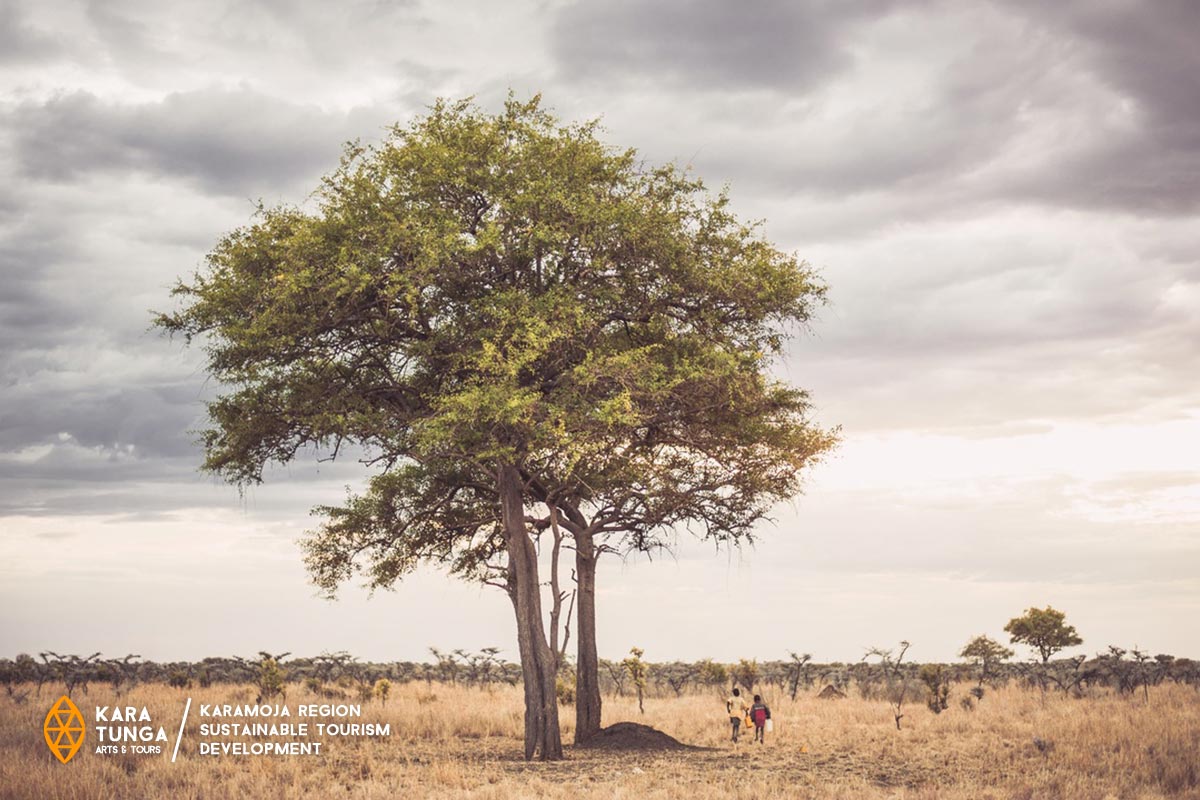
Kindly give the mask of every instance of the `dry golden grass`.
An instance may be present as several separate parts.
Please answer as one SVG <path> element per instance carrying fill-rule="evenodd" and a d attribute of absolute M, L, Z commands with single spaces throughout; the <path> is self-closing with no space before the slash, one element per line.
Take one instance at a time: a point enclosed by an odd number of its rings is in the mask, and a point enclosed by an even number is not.
<path fill-rule="evenodd" d="M 1151 688 L 1149 701 L 1103 693 L 1082 700 L 1010 687 L 989 693 L 973 712 L 957 706 L 935 716 L 918 703 L 907 706 L 903 730 L 896 731 L 887 704 L 855 697 L 827 702 L 810 693 L 794 702 L 768 695 L 777 727 L 765 745 L 730 745 L 721 697 L 648 698 L 644 717 L 632 698 L 605 698 L 605 723 L 627 720 L 649 724 L 701 749 L 675 753 L 570 750 L 565 762 L 528 764 L 520 759 L 522 722 L 520 689 L 481 690 L 421 683 L 395 687 L 386 708 L 376 701 L 364 706 L 362 720 L 391 723 L 390 739 L 327 739 L 321 756 L 219 757 L 197 755 L 197 703 L 254 701 L 250 688 L 217 687 L 184 691 L 161 686 L 140 686 L 119 699 L 105 686 L 74 698 L 91 725 L 96 704 L 145 705 L 173 739 L 186 695 L 195 702 L 177 764 L 169 763 L 170 747 L 161 757 L 97 756 L 91 731 L 82 751 L 66 766 L 52 759 L 41 737 L 42 720 L 62 689 L 48 686 L 21 706 L 0 695 L 0 796 L 7 798 L 177 798 L 191 800 L 231 797 L 436 797 L 504 800 L 529 797 L 717 800 L 729 798 L 945 798 L 949 800 L 1062 798 L 1073 800 L 1200 798 L 1200 691 L 1175 685 Z M 320 701 L 293 684 L 288 705 Z M 570 741 L 572 711 L 564 708 L 564 741 Z M 1050 744 L 1044 751 L 1034 745 L 1035 737 Z"/>

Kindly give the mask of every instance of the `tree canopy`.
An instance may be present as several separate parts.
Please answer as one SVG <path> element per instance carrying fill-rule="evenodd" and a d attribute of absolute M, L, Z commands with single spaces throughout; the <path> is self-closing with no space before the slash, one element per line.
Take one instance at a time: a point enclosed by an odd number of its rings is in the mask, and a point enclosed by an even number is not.
<path fill-rule="evenodd" d="M 1048 662 L 1051 656 L 1067 647 L 1078 645 L 1083 641 L 1074 627 L 1065 623 L 1065 613 L 1048 606 L 1044 609 L 1030 608 L 1021 616 L 1008 621 L 1004 629 L 1010 636 L 1013 643 L 1025 644 L 1037 651 L 1043 663 Z"/>
<path fill-rule="evenodd" d="M 208 406 L 210 425 L 203 434 L 207 469 L 236 484 L 261 482 L 266 464 L 288 462 L 310 448 L 335 457 L 352 444 L 374 471 L 364 492 L 318 511 L 325 520 L 306 541 L 306 561 L 316 583 L 329 593 L 360 571 L 372 587 L 387 587 L 425 560 L 446 564 L 461 575 L 504 585 L 515 599 L 523 663 L 540 653 L 543 671 L 556 663 L 542 633 L 537 574 L 528 541 L 562 522 L 576 537 L 615 536 L 628 547 L 654 548 L 680 524 L 718 541 L 743 541 L 776 501 L 798 492 L 802 471 L 836 443 L 836 434 L 810 423 L 808 395 L 771 377 L 769 362 L 780 354 L 789 328 L 806 325 L 826 290 L 812 269 L 733 215 L 728 198 L 676 166 L 646 167 L 632 150 L 611 149 L 599 140 L 597 123 L 561 124 L 539 104 L 510 99 L 501 113 L 489 115 L 469 102 L 439 102 L 409 126 L 395 126 L 378 146 L 349 145 L 338 168 L 323 180 L 312 207 L 259 208 L 256 221 L 222 238 L 193 279 L 176 287 L 182 308 L 156 317 L 162 329 L 205 342 L 209 371 L 226 390 Z"/>
<path fill-rule="evenodd" d="M 1013 651 L 986 635 L 980 635 L 972 638 L 960 651 L 959 656 L 979 664 L 986 670 L 989 666 L 1006 660 L 1014 655 Z"/>

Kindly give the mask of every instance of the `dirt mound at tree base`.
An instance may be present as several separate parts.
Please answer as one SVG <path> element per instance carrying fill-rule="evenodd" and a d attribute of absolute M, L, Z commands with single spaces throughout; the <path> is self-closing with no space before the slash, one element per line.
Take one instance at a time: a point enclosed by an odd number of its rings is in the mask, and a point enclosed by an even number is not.
<path fill-rule="evenodd" d="M 598 733 L 578 746 L 588 749 L 635 751 L 683 750 L 698 749 L 682 743 L 667 734 L 645 725 L 628 722 L 620 722 L 601 729 Z"/>

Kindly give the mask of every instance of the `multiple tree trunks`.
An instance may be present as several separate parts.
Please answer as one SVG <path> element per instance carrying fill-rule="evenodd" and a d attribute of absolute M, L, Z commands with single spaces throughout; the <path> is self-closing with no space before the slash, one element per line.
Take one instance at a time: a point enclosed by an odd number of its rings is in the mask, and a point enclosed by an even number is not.
<path fill-rule="evenodd" d="M 578 559 L 580 738 L 599 730 L 600 702 L 595 666 L 595 549 L 588 537 L 622 531 L 639 550 L 667 544 L 673 527 L 700 520 L 712 542 L 744 541 L 770 506 L 798 492 L 800 471 L 836 443 L 838 434 L 810 424 L 808 395 L 771 377 L 767 359 L 783 355 L 783 330 L 807 322 L 826 294 L 820 277 L 796 256 L 780 251 L 732 214 L 726 194 L 709 195 L 702 182 L 678 167 L 647 168 L 632 151 L 612 148 L 596 138 L 596 124 L 562 125 L 534 99 L 512 99 L 494 116 L 468 102 L 437 102 L 428 116 L 394 129 L 380 146 L 349 145 L 341 166 L 323 180 L 314 212 L 287 206 L 260 209 L 255 222 L 222 238 L 193 282 L 175 287 L 184 307 L 155 317 L 161 330 L 207 341 L 207 372 L 231 390 L 208 404 L 205 469 L 240 486 L 258 484 L 268 463 L 288 464 L 307 448 L 365 444 L 386 468 L 341 508 L 321 507 L 326 522 L 305 541 L 306 563 L 318 586 L 330 593 L 360 570 L 376 589 L 392 585 L 420 562 L 437 562 L 470 579 L 498 577 L 490 536 L 496 499 L 475 472 L 488 459 L 501 500 L 503 539 L 527 692 L 526 755 L 561 758 L 556 685 L 560 651 L 542 616 L 537 556 L 524 519 L 525 500 L 545 502 L 566 515 L 582 549 Z M 538 491 L 515 453 L 537 453 L 547 464 L 574 465 Z M 607 519 L 587 521 L 571 504 L 585 486 L 589 507 L 613 509 Z M 575 458 L 603 446 L 604 456 L 577 463 Z"/>
<path fill-rule="evenodd" d="M 498 487 L 501 505 L 502 520 L 510 570 L 509 589 L 517 620 L 518 642 L 522 665 L 526 709 L 525 722 L 525 759 L 559 760 L 564 755 L 559 724 L 556 687 L 557 675 L 557 657 L 548 644 L 543 624 L 536 552 L 526 532 L 524 513 L 523 485 L 520 474 L 513 465 L 505 464 L 498 469 Z"/>

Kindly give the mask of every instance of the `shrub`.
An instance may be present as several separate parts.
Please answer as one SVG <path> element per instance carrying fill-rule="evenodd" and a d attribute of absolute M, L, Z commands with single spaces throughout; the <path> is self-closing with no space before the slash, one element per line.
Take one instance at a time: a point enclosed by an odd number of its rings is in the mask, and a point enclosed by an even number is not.
<path fill-rule="evenodd" d="M 927 707 L 934 713 L 939 713 L 948 708 L 949 684 L 949 678 L 948 671 L 939 664 L 923 664 L 920 669 L 918 675 L 920 679 L 925 685 L 928 692 L 926 700 Z"/>

